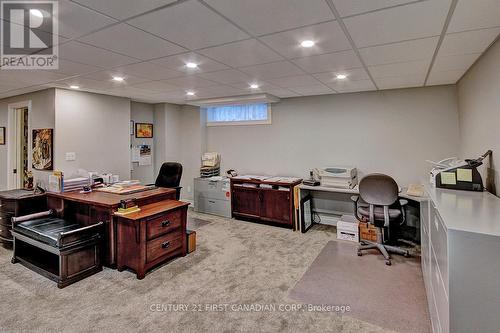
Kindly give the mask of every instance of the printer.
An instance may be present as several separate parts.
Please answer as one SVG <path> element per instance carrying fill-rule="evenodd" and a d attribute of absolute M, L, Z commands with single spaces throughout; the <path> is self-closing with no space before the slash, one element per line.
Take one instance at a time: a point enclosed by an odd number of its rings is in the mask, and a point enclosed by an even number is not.
<path fill-rule="evenodd" d="M 464 161 L 454 158 L 447 159 L 437 162 L 427 161 L 432 163 L 434 166 L 430 173 L 431 179 L 430 178 L 431 183 L 438 188 L 452 189 L 457 190 L 480 191 L 484 190 L 483 180 L 477 168 L 483 164 L 483 160 L 492 154 L 492 150 L 488 150 L 485 154 L 476 159 L 467 159 Z"/>
<path fill-rule="evenodd" d="M 321 181 L 321 186 L 330 187 L 340 188 L 351 189 L 357 185 L 357 168 L 350 166 L 334 166 L 330 167 L 315 168 L 315 176 Z"/>

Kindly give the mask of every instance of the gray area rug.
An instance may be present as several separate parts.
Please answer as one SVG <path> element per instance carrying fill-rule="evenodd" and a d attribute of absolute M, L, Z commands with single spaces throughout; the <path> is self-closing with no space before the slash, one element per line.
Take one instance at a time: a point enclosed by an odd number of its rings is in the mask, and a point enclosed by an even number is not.
<path fill-rule="evenodd" d="M 406 258 L 399 256 L 392 256 L 392 266 L 386 266 L 382 256 L 374 252 L 365 251 L 361 258 L 356 255 L 356 244 L 329 241 L 301 279 L 290 292 L 290 297 L 301 302 L 315 304 L 347 305 L 351 307 L 348 315 L 361 320 L 402 333 L 431 333 L 431 328 L 423 279 L 420 267 L 420 261 L 416 258 Z"/>

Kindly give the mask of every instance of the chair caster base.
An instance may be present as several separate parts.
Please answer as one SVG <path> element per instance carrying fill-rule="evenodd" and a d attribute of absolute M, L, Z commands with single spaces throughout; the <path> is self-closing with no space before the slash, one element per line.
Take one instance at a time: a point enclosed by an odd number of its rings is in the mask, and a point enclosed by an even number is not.
<path fill-rule="evenodd" d="M 391 266 L 391 261 L 390 260 L 386 260 L 385 263 L 387 266 Z"/>
<path fill-rule="evenodd" d="M 403 255 L 405 258 L 409 258 L 410 257 L 410 253 L 408 251 L 403 254 Z"/>
<path fill-rule="evenodd" d="M 362 252 L 360 251 L 358 251 L 357 254 L 357 256 L 362 256 Z"/>

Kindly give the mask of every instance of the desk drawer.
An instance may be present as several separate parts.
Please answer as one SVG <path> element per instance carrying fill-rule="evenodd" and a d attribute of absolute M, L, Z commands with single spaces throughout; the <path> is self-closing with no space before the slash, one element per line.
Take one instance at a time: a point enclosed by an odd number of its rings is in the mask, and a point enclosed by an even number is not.
<path fill-rule="evenodd" d="M 148 242 L 146 246 L 146 260 L 148 263 L 152 262 L 173 252 L 182 248 L 183 238 L 186 237 L 181 231 L 175 232 L 157 238 Z"/>
<path fill-rule="evenodd" d="M 444 282 L 446 291 L 448 292 L 448 248 L 447 231 L 444 225 L 443 221 L 436 209 L 433 209 L 433 213 L 431 217 L 430 230 L 430 234 L 431 244 L 435 254 L 437 261 L 438 266 Z"/>
<path fill-rule="evenodd" d="M 0 223 L 0 238 L 4 239 L 5 240 L 12 240 L 11 227 L 10 225 L 6 225 L 2 223 Z"/>
<path fill-rule="evenodd" d="M 182 221 L 182 210 L 176 210 L 163 215 L 147 221 L 147 239 L 149 240 L 159 236 L 170 232 L 181 227 Z"/>
<path fill-rule="evenodd" d="M 432 288 L 432 293 L 434 296 L 437 313 L 439 318 L 440 332 L 445 333 L 449 333 L 449 302 L 447 294 L 440 272 L 437 268 L 438 266 L 438 262 L 433 252 L 432 254 L 432 266 L 431 270 Z"/>

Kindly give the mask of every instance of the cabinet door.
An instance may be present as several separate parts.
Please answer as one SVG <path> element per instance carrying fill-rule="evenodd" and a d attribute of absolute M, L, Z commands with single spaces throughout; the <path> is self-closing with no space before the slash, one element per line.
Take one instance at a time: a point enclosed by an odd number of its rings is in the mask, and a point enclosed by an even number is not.
<path fill-rule="evenodd" d="M 234 186 L 236 187 L 233 187 L 232 200 L 233 214 L 241 214 L 253 217 L 258 218 L 260 214 L 260 209 L 259 190 L 252 188 L 246 188 Z"/>
<path fill-rule="evenodd" d="M 262 195 L 261 218 L 268 221 L 285 224 L 291 224 L 290 217 L 290 191 L 283 191 L 277 190 L 267 189 L 261 191 Z"/>

